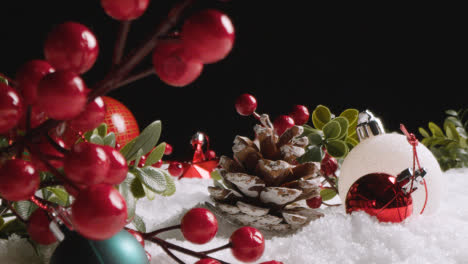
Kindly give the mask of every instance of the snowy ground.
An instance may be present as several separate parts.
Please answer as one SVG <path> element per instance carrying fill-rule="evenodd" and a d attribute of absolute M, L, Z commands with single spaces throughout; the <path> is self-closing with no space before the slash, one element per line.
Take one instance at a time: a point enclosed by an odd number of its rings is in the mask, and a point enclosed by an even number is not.
<path fill-rule="evenodd" d="M 286 263 L 300 264 L 309 263 L 338 263 L 342 264 L 363 263 L 442 263 L 446 264 L 457 263 L 468 263 L 468 169 L 447 171 L 444 176 L 447 187 L 438 213 L 431 216 L 417 215 L 400 224 L 383 224 L 363 213 L 345 214 L 342 207 L 324 209 L 325 217 L 313 222 L 297 233 L 280 237 L 267 236 L 265 253 L 260 262 L 274 259 Z M 141 201 L 137 213 L 143 217 L 149 231 L 177 223 L 185 211 L 209 200 L 206 188 L 212 181 L 185 179 L 177 183 L 177 192 L 173 197 L 159 198 L 153 201 Z M 28 244 L 20 239 L 13 237 L 7 242 L 0 241 L 0 263 L 41 263 Z M 171 242 L 197 250 L 209 249 L 225 244 L 235 227 L 221 221 L 220 231 L 217 237 L 207 245 L 197 246 L 183 241 L 179 231 L 168 232 L 165 237 Z M 163 251 L 148 241 L 146 248 L 153 257 L 152 264 L 174 263 Z M 237 263 L 228 250 L 212 255 L 231 263 Z M 188 263 L 194 263 L 196 259 L 177 254 Z"/>

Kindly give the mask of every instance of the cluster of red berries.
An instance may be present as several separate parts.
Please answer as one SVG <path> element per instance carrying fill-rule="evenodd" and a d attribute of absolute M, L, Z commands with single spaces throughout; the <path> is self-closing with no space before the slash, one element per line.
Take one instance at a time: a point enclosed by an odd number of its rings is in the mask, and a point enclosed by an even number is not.
<path fill-rule="evenodd" d="M 295 105 L 291 111 L 289 115 L 281 115 L 276 118 L 273 123 L 274 129 L 275 127 L 275 132 L 279 135 L 283 134 L 286 130 L 296 125 L 302 125 L 306 123 L 309 119 L 310 115 L 309 111 L 306 106 L 302 105 Z M 246 93 L 241 95 L 236 99 L 235 106 L 236 109 L 239 114 L 245 116 L 253 115 L 257 117 L 259 115 L 255 113 L 257 106 L 257 101 L 255 97 L 251 95 Z"/>

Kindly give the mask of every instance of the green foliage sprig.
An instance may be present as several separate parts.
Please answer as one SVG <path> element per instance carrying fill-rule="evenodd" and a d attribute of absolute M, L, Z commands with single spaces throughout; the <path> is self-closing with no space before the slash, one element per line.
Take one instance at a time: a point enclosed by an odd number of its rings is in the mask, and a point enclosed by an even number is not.
<path fill-rule="evenodd" d="M 319 104 L 312 113 L 312 122 L 314 127 L 307 125 L 303 125 L 304 129 L 304 136 L 307 136 L 309 140 L 309 144 L 304 155 L 297 160 L 301 163 L 312 161 L 319 162 L 322 160 L 324 153 L 324 149 L 332 156 L 336 158 L 344 158 L 353 147 L 358 144 L 358 139 L 356 133 L 356 126 L 357 124 L 359 111 L 355 109 L 347 109 L 338 116 L 337 117 L 332 113 L 328 107 Z"/>
<path fill-rule="evenodd" d="M 424 137 L 421 142 L 430 149 L 440 164 L 442 170 L 446 170 L 454 168 L 468 167 L 468 142 L 467 138 L 468 122 L 468 109 L 458 111 L 452 110 L 446 110 L 447 117 L 446 117 L 443 125 L 443 129 L 441 128 L 433 122 L 428 122 L 428 128 L 430 133 L 425 129 L 421 127 L 419 129 L 420 134 Z"/>

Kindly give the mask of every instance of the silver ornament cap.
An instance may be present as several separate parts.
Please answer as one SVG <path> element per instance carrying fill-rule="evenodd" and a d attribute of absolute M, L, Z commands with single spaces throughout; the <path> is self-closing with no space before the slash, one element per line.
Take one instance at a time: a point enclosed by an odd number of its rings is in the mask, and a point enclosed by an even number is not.
<path fill-rule="evenodd" d="M 360 141 L 370 137 L 375 136 L 382 134 L 386 133 L 385 132 L 384 128 L 380 119 L 375 117 L 371 111 L 367 110 L 364 111 L 360 113 L 359 114 L 358 119 L 358 123 L 356 129 L 357 135 Z"/>

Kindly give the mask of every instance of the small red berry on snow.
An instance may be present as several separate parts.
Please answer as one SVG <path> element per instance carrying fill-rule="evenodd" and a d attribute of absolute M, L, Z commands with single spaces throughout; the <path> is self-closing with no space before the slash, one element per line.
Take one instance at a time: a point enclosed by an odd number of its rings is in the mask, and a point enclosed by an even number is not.
<path fill-rule="evenodd" d="M 27 62 L 17 71 L 16 76 L 16 80 L 18 84 L 18 89 L 21 93 L 23 97 L 25 104 L 32 104 L 36 102 L 37 96 L 37 87 L 40 80 L 47 75 L 55 71 L 55 70 L 47 61 L 41 60 L 32 60 Z"/>
<path fill-rule="evenodd" d="M 275 119 L 274 123 L 273 123 L 275 131 L 278 135 L 282 135 L 286 130 L 294 126 L 295 124 L 294 120 L 289 116 L 284 115 L 280 115 L 279 117 Z"/>
<path fill-rule="evenodd" d="M 309 111 L 306 106 L 302 105 L 295 105 L 289 115 L 290 116 L 292 117 L 296 125 L 302 125 L 306 123 L 309 119 L 310 115 Z"/>
<path fill-rule="evenodd" d="M 5 133 L 7 132 L 18 124 L 23 114 L 23 101 L 19 94 L 11 87 L 5 84 L 0 82 L 0 133 Z"/>
<path fill-rule="evenodd" d="M 178 162 L 171 162 L 168 168 L 168 169 L 169 172 L 172 176 L 177 177 L 181 176 L 183 174 L 184 170 L 182 163 Z"/>
<path fill-rule="evenodd" d="M 265 247 L 265 243 L 263 235 L 257 229 L 252 227 L 246 226 L 238 229 L 231 235 L 230 239 L 231 247 L 231 251 L 234 257 L 240 261 L 247 262 L 253 262 L 259 259 L 263 254 Z"/>
<path fill-rule="evenodd" d="M 158 161 L 152 165 L 152 167 L 159 168 L 161 168 L 163 164 L 163 162 L 164 161 L 160 160 Z"/>
<path fill-rule="evenodd" d="M 44 245 L 48 245 L 53 243 L 57 241 L 56 237 L 51 231 L 49 227 L 50 223 L 50 220 L 47 212 L 39 208 L 34 211 L 30 217 L 28 221 L 27 227 L 27 231 L 31 239 L 40 244 Z"/>
<path fill-rule="evenodd" d="M 139 17 L 144 13 L 147 8 L 149 4 L 150 0 L 101 0 L 101 4 L 104 10 L 108 15 L 117 20 L 126 21 L 135 19 Z"/>
<path fill-rule="evenodd" d="M 64 169 L 67 178 L 74 182 L 82 184 L 89 185 L 103 182 L 103 180 L 107 177 L 110 166 L 110 160 L 103 147 L 103 146 L 87 142 L 83 142 L 73 146 L 70 152 L 66 156 L 64 160 Z"/>
<path fill-rule="evenodd" d="M 40 180 L 38 173 L 31 163 L 20 159 L 15 159 L 6 161 L 0 168 L 0 196 L 6 200 L 15 201 L 27 200 L 33 195 L 34 195 L 39 186 Z"/>
<path fill-rule="evenodd" d="M 204 208 L 194 208 L 187 212 L 184 216 L 181 221 L 181 231 L 185 239 L 193 243 L 198 244 L 204 244 L 212 240 L 216 234 L 218 230 L 218 223 L 216 218 L 214 214 L 210 211 Z"/>
<path fill-rule="evenodd" d="M 236 99 L 235 106 L 236 110 L 240 115 L 244 116 L 248 116 L 254 113 L 257 107 L 257 101 L 255 97 L 249 94 L 246 93 L 241 95 Z"/>
<path fill-rule="evenodd" d="M 318 208 L 321 206 L 322 202 L 322 197 L 320 196 L 315 196 L 317 197 L 310 198 L 306 200 L 306 202 L 308 206 L 308 207 L 313 209 Z"/>
<path fill-rule="evenodd" d="M 338 168 L 338 163 L 336 159 L 327 153 L 326 153 L 324 157 L 321 162 L 320 167 L 321 172 L 327 176 L 334 175 Z"/>
<path fill-rule="evenodd" d="M 205 259 L 201 259 L 194 264 L 222 264 L 218 261 L 210 258 L 203 258 Z"/>

